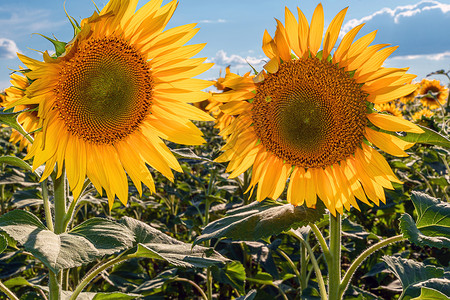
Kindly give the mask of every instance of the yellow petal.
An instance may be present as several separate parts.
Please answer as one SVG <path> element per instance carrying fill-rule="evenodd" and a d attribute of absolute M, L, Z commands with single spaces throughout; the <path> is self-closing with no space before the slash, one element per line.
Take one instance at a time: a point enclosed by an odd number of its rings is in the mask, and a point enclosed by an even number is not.
<path fill-rule="evenodd" d="M 298 23 L 296 19 L 290 10 L 286 7 L 285 6 L 285 11 L 286 35 L 290 46 L 294 52 L 299 58 L 302 57 L 303 53 L 300 49 L 299 42 L 299 36 L 298 27 L 299 27 Z"/>
<path fill-rule="evenodd" d="M 390 134 L 385 133 L 376 131 L 370 128 L 366 127 L 365 136 L 368 140 L 379 148 L 383 151 L 395 156 L 405 157 L 409 155 L 403 151 L 414 145 L 414 143 L 410 143 L 402 140 Z"/>
<path fill-rule="evenodd" d="M 333 19 L 327 29 L 326 34 L 325 32 L 325 37 L 323 49 L 323 59 L 327 59 L 328 56 L 331 52 L 338 38 L 341 27 L 348 7 L 340 11 Z"/>
<path fill-rule="evenodd" d="M 335 64 L 339 63 L 343 60 L 349 49 L 356 35 L 359 31 L 364 25 L 365 24 L 361 24 L 351 29 L 343 38 L 333 56 L 333 64 Z"/>
<path fill-rule="evenodd" d="M 301 54 L 299 57 L 307 55 L 309 55 L 308 46 L 309 25 L 309 24 L 305 16 L 301 10 L 297 7 L 298 15 L 299 19 L 298 28 L 298 34 L 299 32 L 298 39 Z"/>
<path fill-rule="evenodd" d="M 367 97 L 367 101 L 369 101 L 373 103 L 378 104 L 384 103 L 401 97 L 407 95 L 411 93 L 417 89 L 416 85 L 412 84 L 406 84 L 402 85 L 396 86 L 391 86 L 385 87 L 375 91 L 372 93 Z"/>
<path fill-rule="evenodd" d="M 321 3 L 319 3 L 316 8 L 314 12 L 312 17 L 310 29 L 309 28 L 308 43 L 309 49 L 314 57 L 317 53 L 321 45 L 324 26 L 324 16 L 323 7 Z"/>
<path fill-rule="evenodd" d="M 393 115 L 375 113 L 367 114 L 368 119 L 376 126 L 384 130 L 391 131 L 402 131 L 416 133 L 423 133 L 424 131 L 419 127 L 411 122 L 400 117 L 392 116 Z"/>

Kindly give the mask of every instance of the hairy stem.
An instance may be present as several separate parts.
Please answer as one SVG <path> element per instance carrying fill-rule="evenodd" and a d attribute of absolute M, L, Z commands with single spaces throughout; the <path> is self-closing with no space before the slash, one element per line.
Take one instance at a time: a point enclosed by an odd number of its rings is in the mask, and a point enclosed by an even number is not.
<path fill-rule="evenodd" d="M 207 296 L 201 288 L 200 286 L 199 286 L 194 282 L 188 279 L 184 278 L 183 278 L 177 277 L 179 278 L 175 278 L 174 281 L 185 282 L 189 283 L 190 284 L 195 287 L 200 294 L 201 296 L 204 300 L 208 300 L 208 298 Z"/>
<path fill-rule="evenodd" d="M 309 254 L 309 257 L 313 266 L 316 276 L 316 278 L 318 282 L 320 294 L 322 300 L 327 300 L 327 294 L 324 281 L 323 280 L 322 274 L 321 272 L 313 251 L 308 243 L 298 234 L 293 230 L 290 230 L 288 233 L 298 239 L 306 248 Z"/>
<path fill-rule="evenodd" d="M 391 237 L 377 243 L 373 245 L 364 251 L 355 259 L 346 272 L 342 280 L 339 291 L 339 295 L 342 297 L 350 282 L 350 280 L 357 269 L 362 263 L 365 259 L 375 252 L 388 245 L 405 240 L 402 234 L 397 236 Z"/>
<path fill-rule="evenodd" d="M 341 281 L 341 221 L 341 217 L 338 212 L 335 216 L 330 215 L 330 228 L 329 232 L 330 238 L 330 261 L 327 261 L 328 265 L 328 286 L 329 300 L 336 300 L 340 299 L 339 294 L 339 289 Z"/>
<path fill-rule="evenodd" d="M 13 300 L 19 300 L 19 298 L 7 287 L 1 282 L 0 283 L 0 291 L 6 294 L 6 296 Z"/>

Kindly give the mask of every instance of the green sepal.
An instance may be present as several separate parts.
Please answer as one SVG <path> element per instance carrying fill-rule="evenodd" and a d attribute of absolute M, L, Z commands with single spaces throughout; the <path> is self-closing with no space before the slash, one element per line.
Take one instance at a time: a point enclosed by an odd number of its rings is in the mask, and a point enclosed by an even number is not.
<path fill-rule="evenodd" d="M 34 33 L 41 36 L 49 41 L 53 44 L 55 48 L 55 52 L 56 56 L 57 57 L 61 56 L 65 51 L 65 47 L 67 44 L 67 43 L 57 40 L 56 38 L 54 39 L 51 38 L 39 33 Z"/>

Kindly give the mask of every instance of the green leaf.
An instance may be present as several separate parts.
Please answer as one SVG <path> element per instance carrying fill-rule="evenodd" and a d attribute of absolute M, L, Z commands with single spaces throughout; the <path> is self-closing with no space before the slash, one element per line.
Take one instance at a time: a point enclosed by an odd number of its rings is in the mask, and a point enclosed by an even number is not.
<path fill-rule="evenodd" d="M 392 273 L 400 280 L 403 288 L 403 293 L 412 297 L 418 297 L 421 285 L 433 284 L 435 286 L 441 287 L 446 282 L 435 282 L 435 280 L 444 277 L 444 269 L 431 265 L 426 265 L 423 263 L 408 259 L 392 256 L 383 256 L 383 260 L 387 265 Z M 450 282 L 448 279 L 446 281 Z"/>
<path fill-rule="evenodd" d="M 7 245 L 8 247 L 8 242 L 5 236 L 1 235 L 0 236 L 0 255 L 5 249 L 6 251 Z"/>
<path fill-rule="evenodd" d="M 254 241 L 272 236 L 288 230 L 294 228 L 305 226 L 310 222 L 315 222 L 321 219 L 325 212 L 322 202 L 318 202 L 316 209 L 303 206 L 295 206 L 288 204 L 284 205 L 276 201 L 267 199 L 261 202 L 255 202 L 240 208 L 231 211 L 223 218 L 215 221 L 207 225 L 200 236 L 195 240 L 194 244 L 214 238 L 230 238 L 234 240 L 243 240 Z"/>
<path fill-rule="evenodd" d="M 450 248 L 450 203 L 443 202 L 426 194 L 419 192 L 413 192 L 411 198 L 416 210 L 418 216 L 416 223 L 409 214 L 403 214 L 400 219 L 400 228 L 404 236 L 411 242 L 420 246 L 424 246 L 425 245 L 438 248 Z"/>
<path fill-rule="evenodd" d="M 117 292 L 107 293 L 82 292 L 77 296 L 77 300 L 124 300 L 139 299 L 141 295 L 138 294 L 126 293 Z M 73 292 L 69 291 L 63 291 L 62 294 L 62 299 L 69 299 Z"/>
<path fill-rule="evenodd" d="M 449 298 L 442 293 L 436 290 L 428 288 L 422 288 L 421 291 L 421 295 L 418 297 L 411 299 L 412 300 L 448 300 Z"/>
<path fill-rule="evenodd" d="M 135 240 L 132 231 L 122 224 L 102 218 L 92 218 L 80 224 L 69 231 L 69 234 L 80 236 L 91 242 L 98 251 L 100 255 L 107 255 L 115 253 L 119 251 L 133 247 Z"/>
<path fill-rule="evenodd" d="M 34 286 L 23 277 L 14 277 L 4 282 L 4 285 L 9 288 L 12 288 L 16 286 Z"/>
<path fill-rule="evenodd" d="M 252 300 L 256 297 L 257 291 L 256 289 L 253 289 L 249 291 L 245 296 L 241 296 L 235 299 L 238 300 Z"/>
<path fill-rule="evenodd" d="M 0 157 L 0 164 L 3 163 L 14 166 L 19 167 L 23 169 L 31 172 L 32 171 L 32 167 L 20 158 L 13 156 L 4 156 Z"/>
<path fill-rule="evenodd" d="M 38 33 L 34 33 L 43 37 L 49 41 L 53 44 L 55 48 L 55 52 L 57 57 L 61 56 L 65 51 L 65 47 L 67 43 L 57 40 L 56 38 L 54 39 L 48 37 Z"/>
<path fill-rule="evenodd" d="M 223 268 L 219 268 L 215 267 L 211 268 L 213 276 L 215 281 L 222 283 L 231 285 L 233 287 L 238 290 L 240 294 L 246 293 L 244 286 L 246 278 L 245 268 L 240 262 L 236 261 L 232 261 L 232 262 L 228 264 Z"/>
<path fill-rule="evenodd" d="M 194 267 L 201 268 L 225 263 L 230 261 L 211 248 L 200 246 L 194 246 L 191 244 L 182 242 L 169 236 L 145 223 L 129 217 L 123 217 L 120 222 L 130 229 L 134 236 L 137 246 L 137 250 L 133 255 L 137 257 L 144 257 L 164 260 L 176 266 L 190 268 Z"/>
<path fill-rule="evenodd" d="M 0 108 L 0 124 L 4 124 L 14 129 L 26 137 L 29 137 L 29 135 L 22 127 L 17 121 L 17 116 L 24 111 L 14 112 L 12 112 L 12 109 L 5 111 L 4 108 Z"/>
<path fill-rule="evenodd" d="M 395 135 L 399 138 L 405 141 L 409 142 L 427 144 L 450 148 L 450 142 L 449 138 L 444 136 L 437 132 L 424 126 L 418 125 L 423 131 L 424 129 L 424 133 L 420 134 L 416 133 L 405 133 L 401 135 Z"/>
<path fill-rule="evenodd" d="M 213 161 L 207 158 L 198 156 L 189 148 L 180 148 L 178 149 L 171 149 L 172 153 L 178 158 L 183 158 L 187 159 L 200 160 L 204 161 L 213 162 Z"/>
<path fill-rule="evenodd" d="M 253 277 L 247 277 L 246 280 L 249 281 L 254 282 L 260 284 L 271 285 L 275 284 L 273 282 L 273 278 L 269 273 L 263 272 L 259 272 Z"/>
<path fill-rule="evenodd" d="M 70 268 L 83 265 L 88 263 L 107 254 L 112 254 L 123 249 L 127 249 L 133 246 L 134 241 L 132 232 L 112 221 L 97 218 L 91 219 L 79 225 L 72 230 L 68 232 L 60 234 L 56 234 L 46 228 L 44 224 L 34 215 L 26 211 L 20 210 L 14 210 L 0 216 L 0 229 L 4 231 L 12 238 L 18 242 L 51 270 L 56 273 L 62 269 Z"/>

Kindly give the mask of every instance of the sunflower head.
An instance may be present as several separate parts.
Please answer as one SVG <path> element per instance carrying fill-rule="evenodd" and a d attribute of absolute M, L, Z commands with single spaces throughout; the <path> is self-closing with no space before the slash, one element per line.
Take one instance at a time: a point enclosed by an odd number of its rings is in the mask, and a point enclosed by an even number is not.
<path fill-rule="evenodd" d="M 402 114 L 400 110 L 395 103 L 396 102 L 389 102 L 387 103 L 377 104 L 373 107 L 380 113 L 387 113 L 394 116 L 401 117 L 402 117 Z"/>
<path fill-rule="evenodd" d="M 412 115 L 412 119 L 417 122 L 421 121 L 422 120 L 427 120 L 431 119 L 434 115 L 434 113 L 430 110 L 426 108 L 423 108 L 423 109 L 417 112 Z"/>
<path fill-rule="evenodd" d="M 39 126 L 43 129 L 36 134 L 32 148 L 26 158 L 33 158 L 33 169 L 45 163 L 44 179 L 50 175 L 57 163 L 57 176 L 61 176 L 64 167 L 75 199 L 79 196 L 87 176 L 100 193 L 105 190 L 111 207 L 116 196 L 125 204 L 128 197 L 128 175 L 142 194 L 142 182 L 152 191 L 156 190 L 148 165 L 160 172 L 169 179 L 173 179 L 172 170 L 181 171 L 179 164 L 163 140 L 192 145 L 204 143 L 201 133 L 190 120 L 212 120 L 212 118 L 188 103 L 207 99 L 209 94 L 202 91 L 213 83 L 209 81 L 191 78 L 211 68 L 212 64 L 204 63 L 205 58 L 190 58 L 202 49 L 204 45 L 184 45 L 198 32 L 195 23 L 164 30 L 177 5 L 177 1 L 172 1 L 161 7 L 161 1 L 151 0 L 136 11 L 137 1 L 110 0 L 102 10 L 74 25 L 75 37 L 68 43 L 52 40 L 56 49 L 56 55 L 50 56 L 46 51 L 41 62 L 22 55 L 18 56 L 30 70 L 25 74 L 31 83 L 24 91 L 26 95 L 9 106 L 38 105 Z"/>
<path fill-rule="evenodd" d="M 296 206 L 305 203 L 312 208 L 318 199 L 324 202 L 331 213 L 343 213 L 343 208 L 358 207 L 356 198 L 370 205 L 385 201 L 384 188 L 393 189 L 392 182 L 400 183 L 385 160 L 374 147 L 396 156 L 407 156 L 405 150 L 413 145 L 395 136 L 394 131 L 423 132 L 419 127 L 401 118 L 376 112 L 373 107 L 412 93 L 417 87 L 409 83 L 416 76 L 405 73 L 407 69 L 387 68 L 382 67 L 383 61 L 398 47 L 390 47 L 386 44 L 372 45 L 376 32 L 372 32 L 356 40 L 355 36 L 364 24 L 359 25 L 345 34 L 339 45 L 335 48 L 347 8 L 338 13 L 327 28 L 323 40 L 324 18 L 322 5 L 318 4 L 309 23 L 299 8 L 297 17 L 286 7 L 284 24 L 278 20 L 274 38 L 265 30 L 262 47 L 269 60 L 263 70 L 253 78 L 234 74 L 221 83 L 228 91 L 213 96 L 214 100 L 225 103 L 220 107 L 224 113 L 235 117 L 232 123 L 220 132 L 228 141 L 223 148 L 224 152 L 216 161 L 229 161 L 228 170 L 232 178 L 252 167 L 249 190 L 253 191 L 257 185 L 257 199 L 278 198 L 283 192 L 288 178 L 287 200 Z"/>
<path fill-rule="evenodd" d="M 12 103 L 25 97 L 25 89 L 29 86 L 29 82 L 27 78 L 23 76 L 18 73 L 13 73 L 11 76 L 11 81 L 12 86 L 6 89 L 3 97 L 4 101 L 0 101 L 0 106 L 7 107 Z M 17 121 L 23 128 L 27 132 L 32 136 L 34 136 L 34 132 L 39 128 L 39 119 L 37 111 L 37 104 L 26 104 L 24 105 L 18 105 L 14 107 L 14 112 L 25 111 L 18 116 Z M 14 144 L 19 143 L 19 149 L 20 151 L 24 148 L 30 149 L 31 145 L 28 139 L 23 136 L 17 131 L 13 131 L 10 137 L 10 142 Z"/>
<path fill-rule="evenodd" d="M 420 83 L 420 87 L 418 92 L 420 95 L 420 100 L 422 104 L 430 109 L 434 109 L 438 108 L 446 103 L 448 99 L 449 92 L 447 87 L 441 85 L 439 80 L 433 80 L 423 79 Z"/>

